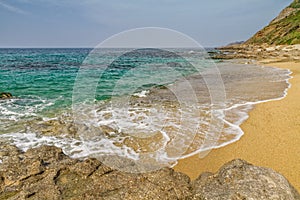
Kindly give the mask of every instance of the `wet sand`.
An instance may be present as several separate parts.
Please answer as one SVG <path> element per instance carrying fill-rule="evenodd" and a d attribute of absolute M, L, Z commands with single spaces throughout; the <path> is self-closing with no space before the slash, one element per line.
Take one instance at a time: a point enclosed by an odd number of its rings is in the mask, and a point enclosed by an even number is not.
<path fill-rule="evenodd" d="M 249 117 L 241 126 L 244 132 L 244 134 L 240 140 L 234 143 L 212 151 L 204 158 L 200 159 L 198 155 L 181 160 L 174 168 L 178 171 L 186 173 L 193 179 L 197 178 L 201 173 L 206 171 L 215 172 L 225 163 L 236 158 L 241 158 L 255 165 L 271 168 L 284 175 L 297 190 L 300 191 L 300 63 L 289 62 L 283 63 L 273 63 L 265 64 L 265 66 L 270 66 L 288 69 L 292 71 L 293 78 L 288 81 L 293 85 L 288 91 L 288 95 L 283 99 L 259 104 L 249 113 Z"/>

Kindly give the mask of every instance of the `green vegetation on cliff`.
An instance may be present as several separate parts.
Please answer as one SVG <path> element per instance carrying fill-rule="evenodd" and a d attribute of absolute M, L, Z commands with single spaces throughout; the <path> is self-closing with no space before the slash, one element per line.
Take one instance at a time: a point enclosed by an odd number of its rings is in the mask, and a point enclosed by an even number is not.
<path fill-rule="evenodd" d="M 300 0 L 295 0 L 292 4 L 286 8 L 267 26 L 258 32 L 251 38 L 245 44 L 267 44 L 271 45 L 294 44 L 300 44 Z"/>
<path fill-rule="evenodd" d="M 299 0 L 295 0 L 289 7 L 294 8 L 300 8 L 300 1 Z"/>

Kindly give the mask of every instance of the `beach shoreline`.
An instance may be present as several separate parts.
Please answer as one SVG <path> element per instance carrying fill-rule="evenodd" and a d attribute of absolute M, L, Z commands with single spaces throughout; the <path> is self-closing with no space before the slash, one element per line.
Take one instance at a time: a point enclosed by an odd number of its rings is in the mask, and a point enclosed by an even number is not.
<path fill-rule="evenodd" d="M 240 158 L 248 161 L 254 164 L 270 168 L 284 175 L 297 190 L 300 191 L 300 164 L 298 156 L 300 155 L 300 122 L 300 105 L 298 102 L 300 98 L 300 62 L 272 62 L 272 60 L 262 60 L 258 63 L 264 66 L 268 66 L 291 70 L 293 76 L 289 81 L 290 87 L 285 98 L 278 100 L 270 101 L 257 104 L 249 114 L 249 118 L 240 126 L 245 133 L 240 140 L 236 142 L 221 148 L 212 150 L 209 155 L 202 159 L 197 155 L 184 159 L 180 160 L 174 168 L 177 171 L 187 174 L 192 179 L 196 179 L 202 172 L 215 172 L 225 163 L 236 158 Z"/>

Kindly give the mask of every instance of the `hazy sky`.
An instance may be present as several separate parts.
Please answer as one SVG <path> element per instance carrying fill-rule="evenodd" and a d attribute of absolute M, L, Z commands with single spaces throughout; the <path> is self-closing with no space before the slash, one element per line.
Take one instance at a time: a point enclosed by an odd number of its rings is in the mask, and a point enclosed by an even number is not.
<path fill-rule="evenodd" d="M 202 46 L 220 46 L 234 41 L 245 40 L 261 28 L 266 25 L 286 6 L 292 2 L 292 0 L 104 0 L 0 0 L 0 47 L 93 47 L 108 37 L 119 32 L 132 28 L 153 26 L 173 29 L 184 33 L 190 36 L 199 42 Z"/>

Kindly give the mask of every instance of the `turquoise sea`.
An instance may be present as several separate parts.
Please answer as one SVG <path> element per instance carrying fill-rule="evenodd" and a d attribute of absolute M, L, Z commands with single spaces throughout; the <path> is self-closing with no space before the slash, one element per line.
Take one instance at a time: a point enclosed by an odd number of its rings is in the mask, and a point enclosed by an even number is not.
<path fill-rule="evenodd" d="M 21 107 L 24 102 L 24 106 L 28 103 L 32 103 L 38 105 L 39 101 L 48 101 L 53 103 L 53 106 L 66 106 L 70 105 L 72 93 L 72 89 L 76 76 L 78 70 L 81 64 L 90 51 L 92 49 L 0 49 L 0 83 L 2 92 L 7 91 L 20 99 L 27 99 L 29 101 L 19 102 Z"/>
<path fill-rule="evenodd" d="M 66 154 L 75 157 L 81 157 L 105 155 L 124 157 L 136 160 L 143 159 L 155 162 L 173 165 L 176 160 L 204 151 L 214 148 L 218 148 L 238 140 L 244 134 L 239 126 L 247 117 L 254 104 L 284 97 L 288 87 L 289 71 L 272 68 L 266 68 L 254 65 L 243 65 L 211 60 L 206 52 L 202 50 L 188 49 L 174 49 L 165 51 L 154 49 L 143 49 L 120 54 L 120 49 L 102 49 L 100 54 L 95 54 L 94 49 L 0 49 L 0 92 L 10 92 L 14 98 L 0 100 L 0 139 L 13 143 L 24 150 L 42 145 L 55 145 L 62 148 Z M 217 103 L 213 101 L 211 94 L 212 90 L 216 95 L 224 93 L 222 104 L 212 109 Z M 212 68 L 217 68 L 222 81 L 221 86 L 211 73 Z M 211 120 L 214 114 L 217 120 Z M 191 65 L 191 59 L 196 66 Z"/>

